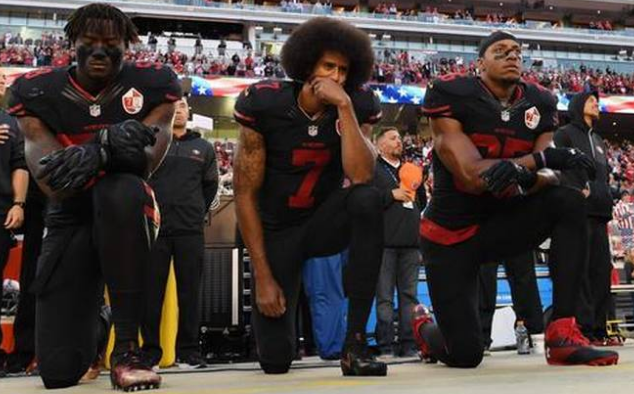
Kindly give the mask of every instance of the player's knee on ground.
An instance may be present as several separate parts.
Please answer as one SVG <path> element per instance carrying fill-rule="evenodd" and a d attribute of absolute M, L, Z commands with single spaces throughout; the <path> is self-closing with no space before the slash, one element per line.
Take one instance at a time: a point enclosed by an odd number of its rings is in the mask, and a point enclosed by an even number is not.
<path fill-rule="evenodd" d="M 354 185 L 347 199 L 347 208 L 352 215 L 356 217 L 364 217 L 377 215 L 381 216 L 383 212 L 381 198 L 378 190 L 372 186 L 366 185 Z"/>
<path fill-rule="evenodd" d="M 257 347 L 260 364 L 263 370 L 267 373 L 286 373 L 290 367 L 292 361 L 295 357 L 295 346 L 293 338 L 282 338 L 278 339 L 268 338 L 257 345 Z"/>
<path fill-rule="evenodd" d="M 481 345 L 463 343 L 453 347 L 450 355 L 450 359 L 447 365 L 456 368 L 475 368 L 480 364 L 483 358 L 483 349 Z"/>
<path fill-rule="evenodd" d="M 78 349 L 74 348 L 56 348 L 38 355 L 39 361 L 40 375 L 45 386 L 48 389 L 64 388 L 76 385 L 88 368 L 90 364 L 89 358 Z"/>

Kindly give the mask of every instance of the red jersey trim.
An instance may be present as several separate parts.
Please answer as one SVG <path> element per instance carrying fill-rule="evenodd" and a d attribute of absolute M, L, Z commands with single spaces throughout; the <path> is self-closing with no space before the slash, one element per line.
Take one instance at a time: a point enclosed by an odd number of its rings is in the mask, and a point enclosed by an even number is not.
<path fill-rule="evenodd" d="M 72 145 L 80 145 L 85 143 L 89 141 L 94 137 L 94 133 L 69 134 L 59 133 L 55 135 L 57 139 L 65 148 Z"/>
<path fill-rule="evenodd" d="M 167 93 L 166 95 L 165 93 L 165 98 L 170 101 L 173 102 L 175 102 L 179 100 L 180 98 L 178 96 Z"/>
<path fill-rule="evenodd" d="M 22 103 L 18 103 L 20 104 L 17 104 L 12 107 L 11 107 L 6 111 L 10 114 L 18 113 L 18 112 L 24 108 L 24 105 Z"/>
<path fill-rule="evenodd" d="M 97 98 L 85 90 L 75 81 L 73 77 L 69 75 L 68 77 L 71 84 L 79 93 L 87 99 L 93 102 L 97 100 Z"/>
<path fill-rule="evenodd" d="M 234 116 L 251 123 L 255 123 L 255 118 L 251 117 L 248 116 L 241 113 L 236 110 L 234 110 Z"/>
<path fill-rule="evenodd" d="M 451 109 L 451 107 L 450 105 L 447 105 L 443 106 L 434 108 L 430 108 L 422 107 L 422 111 L 425 113 L 433 114 L 434 113 L 444 112 Z"/>
<path fill-rule="evenodd" d="M 467 240 L 473 237 L 479 231 L 479 225 L 472 225 L 461 229 L 453 230 L 447 229 L 426 218 L 422 218 L 420 226 L 420 235 L 425 238 L 435 243 L 447 246 L 453 245 Z"/>

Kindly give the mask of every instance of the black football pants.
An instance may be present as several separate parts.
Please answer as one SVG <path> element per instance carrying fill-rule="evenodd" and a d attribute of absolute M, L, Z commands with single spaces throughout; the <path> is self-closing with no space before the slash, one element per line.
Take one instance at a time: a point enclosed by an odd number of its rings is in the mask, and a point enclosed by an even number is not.
<path fill-rule="evenodd" d="M 601 339 L 607 336 L 606 322 L 611 303 L 611 273 L 613 268 L 606 223 L 604 219 L 589 217 L 587 221 L 588 239 L 588 258 L 587 263 L 583 270 L 582 287 L 577 312 L 577 320 L 581 327 L 582 331 L 587 337 Z"/>
<path fill-rule="evenodd" d="M 542 306 L 535 271 L 535 255 L 534 250 L 514 257 L 506 259 L 503 263 L 510 288 L 514 311 L 516 316 L 516 321 L 523 321 L 529 333 L 534 334 L 543 332 L 544 327 Z M 483 332 L 484 345 L 488 347 L 492 342 L 491 333 L 494 314 L 496 309 L 497 289 L 497 275 L 499 263 L 482 264 L 479 275 L 480 285 L 480 315 Z"/>
<path fill-rule="evenodd" d="M 483 340 L 478 308 L 478 275 L 481 264 L 492 261 L 501 261 L 537 248 L 546 238 L 551 237 L 550 261 L 550 271 L 554 286 L 553 293 L 553 319 L 575 316 L 581 278 L 581 269 L 587 256 L 587 239 L 585 205 L 584 197 L 577 191 L 561 187 L 552 187 L 513 203 L 501 203 L 500 209 L 481 224 L 478 233 L 472 238 L 456 245 L 444 246 L 422 238 L 422 248 L 426 261 L 426 272 L 433 309 L 437 325 L 424 325 L 421 333 L 430 346 L 435 357 L 450 367 L 471 368 L 480 364 L 483 354 Z"/>
<path fill-rule="evenodd" d="M 36 354 L 39 361 L 40 374 L 46 388 L 58 388 L 71 386 L 77 383 L 95 358 L 99 337 L 101 320 L 99 316 L 104 292 L 103 283 L 107 284 L 116 336 L 115 353 L 126 350 L 138 340 L 138 330 L 142 316 L 144 280 L 152 241 L 153 199 L 143 181 L 136 176 L 124 174 L 113 174 L 100 179 L 89 192 L 92 196 L 92 216 L 78 225 L 49 228 L 43 243 L 34 286 L 36 293 Z"/>
<path fill-rule="evenodd" d="M 367 185 L 359 185 L 333 192 L 308 221 L 302 225 L 278 231 L 265 231 L 265 246 L 267 257 L 273 276 L 282 289 L 286 299 L 286 312 L 280 318 L 271 318 L 261 315 L 255 306 L 253 309 L 252 318 L 260 364 L 289 365 L 296 355 L 296 314 L 301 282 L 302 263 L 312 257 L 329 256 L 338 253 L 349 246 L 349 260 L 344 272 L 344 289 L 349 299 L 348 318 L 348 333 L 365 332 L 365 327 L 374 297 L 381 263 L 383 246 L 383 216 L 381 199 L 377 190 Z M 256 294 L 254 286 L 256 281 L 252 281 L 252 294 Z"/>
<path fill-rule="evenodd" d="M 178 301 L 178 327 L 176 343 L 176 355 L 181 358 L 185 358 L 193 353 L 199 353 L 198 336 L 200 322 L 199 303 L 199 293 L 202 271 L 202 265 L 204 249 L 204 239 L 202 234 L 175 236 L 159 236 L 152 249 L 150 266 L 146 275 L 147 286 L 146 291 L 146 307 L 144 320 L 142 325 L 143 349 L 156 361 L 160 360 L 162 353 L 160 345 L 160 326 L 163 303 L 170 264 L 173 258 Z"/>

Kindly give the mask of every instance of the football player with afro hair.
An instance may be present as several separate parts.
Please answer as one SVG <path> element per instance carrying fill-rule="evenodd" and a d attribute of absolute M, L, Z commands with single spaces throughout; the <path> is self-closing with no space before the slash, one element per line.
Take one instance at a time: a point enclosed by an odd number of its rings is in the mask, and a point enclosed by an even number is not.
<path fill-rule="evenodd" d="M 373 125 L 380 119 L 381 111 L 377 97 L 362 85 L 370 78 L 374 60 L 371 44 L 367 34 L 347 23 L 332 18 L 314 18 L 295 29 L 282 48 L 282 66 L 293 81 L 261 81 L 245 89 L 236 102 L 234 117 L 241 125 L 234 169 L 236 212 L 241 233 L 250 254 L 254 276 L 252 283 L 255 300 L 252 317 L 260 364 L 266 374 L 287 373 L 296 353 L 295 319 L 301 279 L 301 265 L 306 259 L 337 254 L 348 248 L 349 260 L 344 272 L 344 286 L 349 302 L 347 334 L 341 353 L 341 368 L 344 375 L 359 376 L 385 376 L 387 365 L 376 360 L 368 350 L 365 335 L 365 329 L 374 297 L 381 262 L 383 233 L 382 204 L 378 191 L 368 184 L 373 177 L 376 154 L 369 138 Z M 344 178 L 348 178 L 351 187 L 342 188 Z"/>

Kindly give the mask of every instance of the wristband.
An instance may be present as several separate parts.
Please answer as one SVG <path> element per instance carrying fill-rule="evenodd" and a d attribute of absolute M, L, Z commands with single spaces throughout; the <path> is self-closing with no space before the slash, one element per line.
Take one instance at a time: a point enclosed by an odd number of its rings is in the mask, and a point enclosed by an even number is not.
<path fill-rule="evenodd" d="M 546 161 L 545 156 L 543 151 L 540 151 L 532 154 L 532 156 L 534 160 L 536 165 L 536 169 L 539 170 L 546 167 Z"/>
<path fill-rule="evenodd" d="M 14 201 L 12 204 L 12 206 L 18 206 L 23 209 L 24 209 L 26 204 L 24 203 L 26 202 L 20 201 Z"/>

